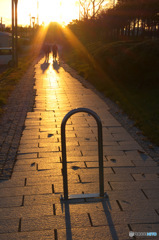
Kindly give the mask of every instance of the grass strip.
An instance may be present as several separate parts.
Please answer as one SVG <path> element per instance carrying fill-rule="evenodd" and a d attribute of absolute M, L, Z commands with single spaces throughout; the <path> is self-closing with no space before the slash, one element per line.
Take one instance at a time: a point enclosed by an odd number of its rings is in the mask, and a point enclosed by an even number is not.
<path fill-rule="evenodd" d="M 4 110 L 3 109 L 4 106 L 7 102 L 9 96 L 14 89 L 16 85 L 27 70 L 33 60 L 33 57 L 29 54 L 25 55 L 27 56 L 19 57 L 18 66 L 17 68 L 9 67 L 3 72 L 0 75 L 0 116 L 1 116 Z"/>

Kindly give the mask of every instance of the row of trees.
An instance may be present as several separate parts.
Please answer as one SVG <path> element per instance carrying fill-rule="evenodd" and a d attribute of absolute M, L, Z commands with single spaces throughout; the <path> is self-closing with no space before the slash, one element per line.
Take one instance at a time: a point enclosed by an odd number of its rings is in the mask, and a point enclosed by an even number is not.
<path fill-rule="evenodd" d="M 129 36 L 127 37 L 134 36 L 156 36 L 156 38 L 159 34 L 159 1 L 157 0 L 118 0 L 118 4 L 112 9 L 110 9 L 106 12 L 101 13 L 100 17 L 99 18 L 101 22 L 107 22 L 107 20 L 111 21 L 111 29 L 114 29 L 110 33 L 117 37 L 120 36 Z"/>
<path fill-rule="evenodd" d="M 81 0 L 81 4 L 83 7 L 83 19 L 82 19 L 85 24 L 78 22 L 78 25 L 83 26 L 88 33 L 89 31 L 90 36 L 93 37 L 97 36 L 101 39 L 120 39 L 134 37 L 146 37 L 144 36 L 150 37 L 154 36 L 155 37 L 159 37 L 159 0 L 118 0 L 117 4 L 115 4 L 115 1 L 111 0 L 108 6 L 103 4 L 106 2 L 103 0 L 96 1 L 94 0 Z M 87 10 L 91 9 L 91 11 Z M 71 26 L 72 26 L 75 22 Z"/>

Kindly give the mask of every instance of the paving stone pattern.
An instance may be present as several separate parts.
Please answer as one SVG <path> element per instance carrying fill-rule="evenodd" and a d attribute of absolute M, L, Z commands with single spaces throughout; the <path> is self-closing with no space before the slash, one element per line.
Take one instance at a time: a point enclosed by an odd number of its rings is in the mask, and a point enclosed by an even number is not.
<path fill-rule="evenodd" d="M 96 94 L 82 82 L 74 78 L 57 63 L 53 63 L 51 57 L 49 64 L 42 58 L 35 66 L 35 85 L 31 95 L 36 91 L 34 106 L 27 113 L 18 151 L 13 154 L 12 158 L 16 156 L 16 160 L 11 178 L 0 181 L 0 240 L 17 239 L 25 239 L 82 240 L 96 240 L 100 239 L 104 240 L 150 239 L 159 239 L 159 237 L 139 237 L 133 238 L 129 237 L 129 231 L 140 232 L 159 232 L 159 177 L 158 179 L 159 169 L 156 162 L 152 160 L 142 148 L 110 113 L 108 105 Z M 68 111 L 80 107 L 90 108 L 100 116 L 103 126 L 104 175 L 104 187 L 107 197 L 103 199 L 83 199 L 71 201 L 61 201 L 60 198 L 63 193 L 63 185 L 61 147 L 61 121 Z M 98 146 L 97 126 L 94 119 L 86 113 L 79 113 L 72 116 L 68 121 L 66 126 L 68 173 L 68 184 L 69 194 L 99 193 L 99 185 Z M 22 127 L 26 109 L 21 106 L 17 110 L 13 111 L 13 115 L 20 114 L 17 118 L 15 128 Z M 10 120 L 5 126 L 14 123 L 14 116 L 10 115 Z M 16 131 L 17 145 L 20 138 Z M 28 79 L 33 83 L 29 74 Z M 6 137 L 10 136 L 6 130 Z M 10 150 L 6 153 L 10 155 Z M 1 156 L 4 154 L 2 150 Z"/>

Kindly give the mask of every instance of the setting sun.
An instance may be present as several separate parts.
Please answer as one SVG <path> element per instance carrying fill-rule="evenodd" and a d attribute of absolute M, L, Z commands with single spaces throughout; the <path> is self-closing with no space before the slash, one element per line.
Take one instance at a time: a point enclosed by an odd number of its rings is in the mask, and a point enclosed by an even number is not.
<path fill-rule="evenodd" d="M 35 22 L 37 22 L 37 16 L 39 19 L 39 24 L 45 23 L 43 24 L 47 25 L 51 22 L 55 22 L 67 24 L 74 19 L 78 19 L 79 17 L 79 2 L 75 0 L 29 0 L 25 1 L 23 0 L 19 0 L 18 3 L 18 7 L 19 23 L 25 25 L 23 24 L 28 24 L 30 23 L 30 19 L 34 17 L 35 18 Z"/>
<path fill-rule="evenodd" d="M 42 1 L 44 0 L 39 0 L 39 17 L 43 23 L 47 24 L 52 21 L 56 21 L 56 22 L 68 24 L 72 19 L 77 19 L 78 17 L 79 12 L 78 11 L 78 7 L 75 1 L 75 0 L 67 0 L 52 1 L 48 0 Z"/>

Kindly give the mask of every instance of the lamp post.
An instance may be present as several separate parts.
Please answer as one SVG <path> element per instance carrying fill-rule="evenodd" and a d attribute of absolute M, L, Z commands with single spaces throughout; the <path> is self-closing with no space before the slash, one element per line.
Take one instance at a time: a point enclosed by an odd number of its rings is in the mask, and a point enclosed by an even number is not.
<path fill-rule="evenodd" d="M 17 31 L 17 8 L 18 0 L 12 0 L 12 57 L 13 65 L 17 67 L 18 67 L 18 51 L 17 46 L 18 48 L 18 41 L 17 43 L 18 38 Z"/>
<path fill-rule="evenodd" d="M 18 22 L 16 21 L 18 20 L 17 17 L 17 8 L 18 0 L 15 0 L 15 64 L 17 68 L 18 66 L 18 41 L 17 26 Z"/>
<path fill-rule="evenodd" d="M 14 41 L 15 37 L 14 39 L 15 32 L 14 34 L 14 17 L 15 19 L 14 14 L 14 0 L 12 0 L 12 61 L 14 66 L 15 62 L 15 51 L 14 53 L 15 49 L 14 50 L 15 46 Z"/>

